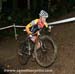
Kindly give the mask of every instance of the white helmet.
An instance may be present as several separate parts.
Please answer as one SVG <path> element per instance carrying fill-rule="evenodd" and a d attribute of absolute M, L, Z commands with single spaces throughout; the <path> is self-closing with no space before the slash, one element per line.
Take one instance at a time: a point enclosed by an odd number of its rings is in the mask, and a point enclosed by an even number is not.
<path fill-rule="evenodd" d="M 41 10 L 39 14 L 40 17 L 43 17 L 48 18 L 48 13 L 46 11 L 42 10 Z"/>

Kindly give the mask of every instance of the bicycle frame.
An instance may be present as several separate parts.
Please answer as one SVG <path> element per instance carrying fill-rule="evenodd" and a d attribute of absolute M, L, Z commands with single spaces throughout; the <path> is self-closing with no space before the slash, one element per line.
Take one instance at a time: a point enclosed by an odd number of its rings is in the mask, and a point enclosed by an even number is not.
<path fill-rule="evenodd" d="M 32 41 L 29 36 L 27 37 L 28 41 L 27 44 L 28 42 L 28 55 L 31 55 L 31 49 L 32 51 L 31 47 L 30 42 L 31 41 L 36 44 L 38 43 L 40 33 L 39 36 L 37 32 L 32 35 L 37 37 L 36 38 L 35 42 Z M 35 46 L 35 45 L 34 44 L 34 46 Z"/>

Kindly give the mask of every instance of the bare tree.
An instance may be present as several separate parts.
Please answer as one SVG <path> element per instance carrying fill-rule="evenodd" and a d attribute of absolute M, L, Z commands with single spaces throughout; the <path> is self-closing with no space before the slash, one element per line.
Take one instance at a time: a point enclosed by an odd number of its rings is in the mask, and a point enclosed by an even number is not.
<path fill-rule="evenodd" d="M 2 0 L 0 0 L 0 13 L 2 9 Z"/>
<path fill-rule="evenodd" d="M 29 11 L 30 9 L 30 0 L 27 0 L 27 5 Z"/>

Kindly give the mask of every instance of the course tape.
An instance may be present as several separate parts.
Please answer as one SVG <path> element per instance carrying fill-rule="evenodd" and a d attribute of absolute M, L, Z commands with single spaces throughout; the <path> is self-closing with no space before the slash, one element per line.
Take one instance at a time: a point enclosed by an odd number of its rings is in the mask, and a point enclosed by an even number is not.
<path fill-rule="evenodd" d="M 47 24 L 50 25 L 54 25 L 63 23 L 67 23 L 70 22 L 75 21 L 75 17 L 71 17 L 73 18 L 70 18 L 62 20 L 49 23 Z M 21 26 L 17 25 L 13 24 L 15 25 L 11 25 L 6 27 L 0 28 L 0 30 L 7 29 L 7 28 L 16 27 L 14 28 L 18 27 L 16 28 L 22 28 L 26 26 Z"/>

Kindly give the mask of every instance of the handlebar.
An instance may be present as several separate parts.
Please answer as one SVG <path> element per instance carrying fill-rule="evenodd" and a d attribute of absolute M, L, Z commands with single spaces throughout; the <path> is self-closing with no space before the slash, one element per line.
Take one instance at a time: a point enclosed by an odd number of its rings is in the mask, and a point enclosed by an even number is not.
<path fill-rule="evenodd" d="M 37 34 L 39 37 L 40 33 L 38 30 L 36 33 L 30 34 L 33 36 Z M 22 30 L 25 32 L 26 32 L 26 29 Z"/>

